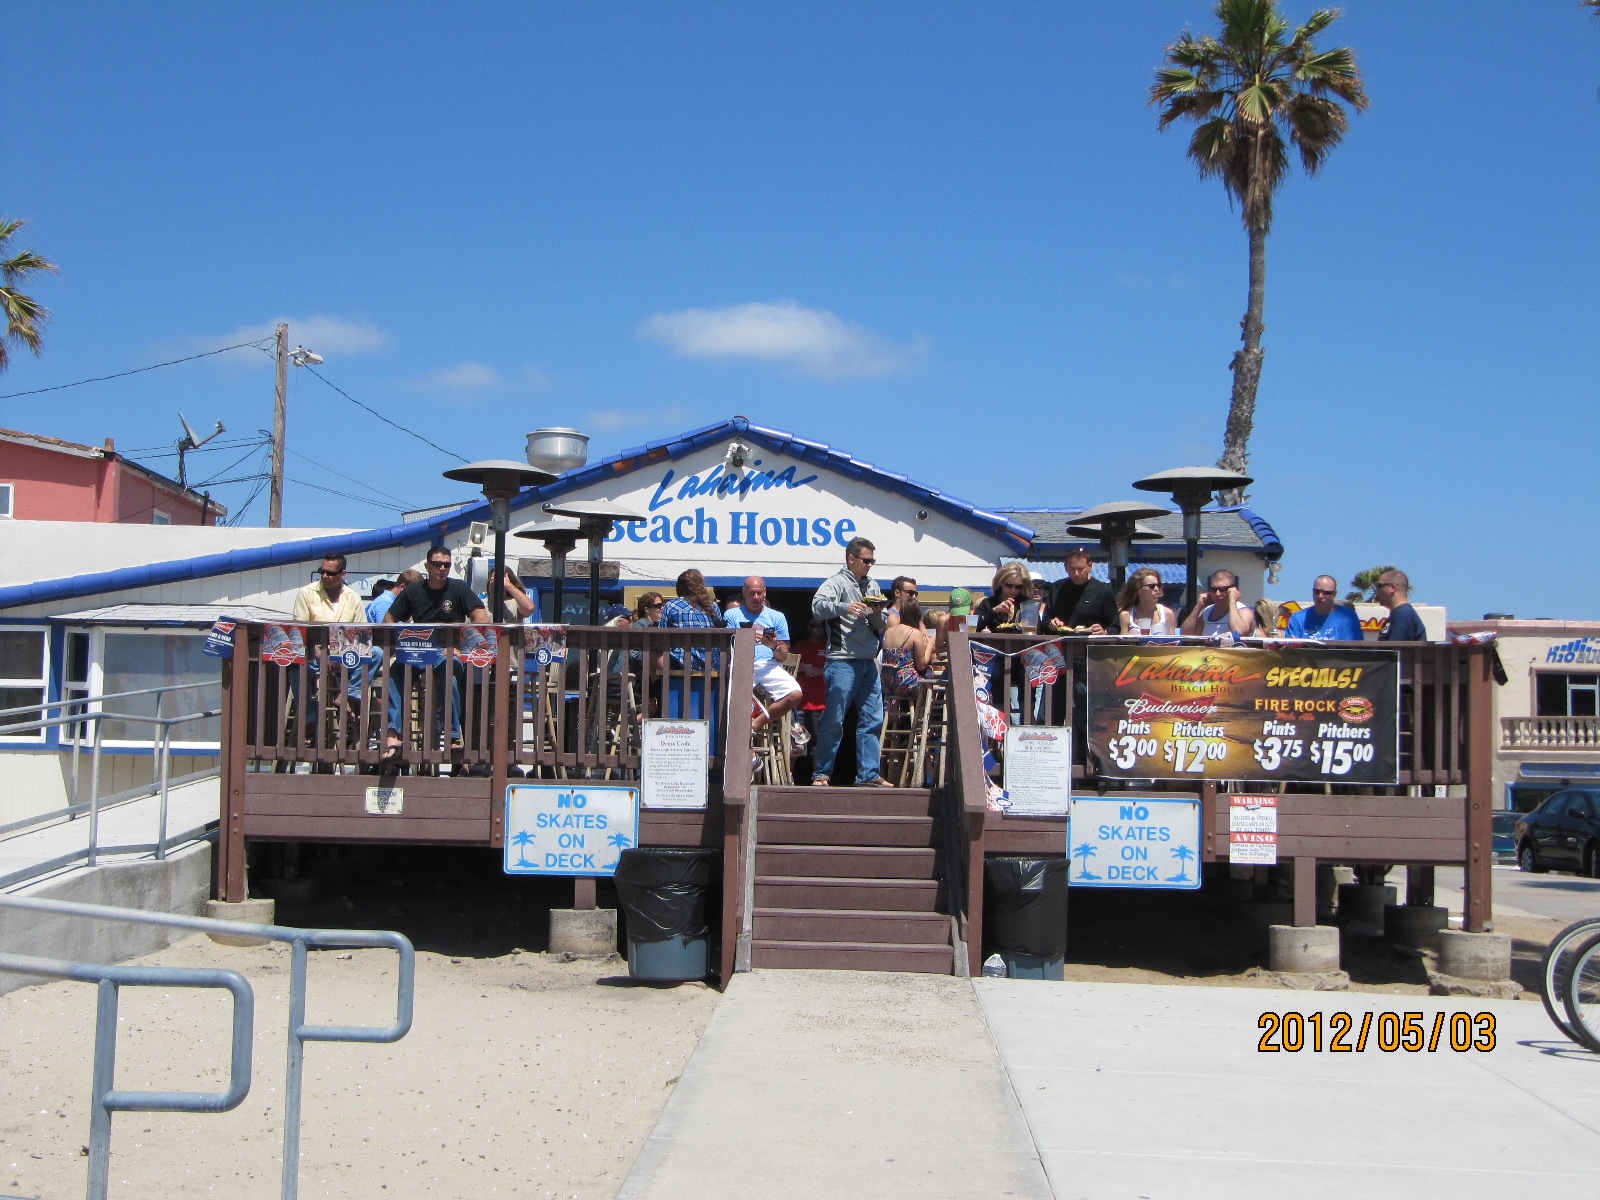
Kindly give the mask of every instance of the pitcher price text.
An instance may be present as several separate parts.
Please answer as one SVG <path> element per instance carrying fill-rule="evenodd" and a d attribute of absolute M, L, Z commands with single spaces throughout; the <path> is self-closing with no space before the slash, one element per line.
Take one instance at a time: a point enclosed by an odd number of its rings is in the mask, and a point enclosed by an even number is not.
<path fill-rule="evenodd" d="M 1204 774 L 1207 762 L 1224 760 L 1227 756 L 1228 744 L 1222 737 L 1178 737 L 1163 739 L 1123 735 L 1112 739 L 1108 747 L 1113 760 L 1122 770 L 1132 770 L 1140 760 L 1155 757 L 1159 751 L 1162 760 L 1171 765 L 1175 772 Z"/>

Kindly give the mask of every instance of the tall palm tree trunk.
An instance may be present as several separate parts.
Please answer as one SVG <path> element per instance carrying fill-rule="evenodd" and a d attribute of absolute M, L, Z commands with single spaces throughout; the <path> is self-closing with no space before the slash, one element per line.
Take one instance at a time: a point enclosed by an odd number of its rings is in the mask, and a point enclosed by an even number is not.
<path fill-rule="evenodd" d="M 1242 326 L 1243 347 L 1234 355 L 1231 365 L 1234 379 L 1224 438 L 1224 450 L 1217 465 L 1224 469 L 1245 472 L 1249 461 L 1248 443 L 1251 436 L 1264 352 L 1260 345 L 1264 328 L 1265 256 L 1266 231 L 1257 223 L 1251 223 L 1248 229 L 1249 247 L 1249 283 L 1247 309 Z M 1233 489 L 1223 492 L 1224 504 L 1238 504 L 1243 502 L 1243 490 Z"/>

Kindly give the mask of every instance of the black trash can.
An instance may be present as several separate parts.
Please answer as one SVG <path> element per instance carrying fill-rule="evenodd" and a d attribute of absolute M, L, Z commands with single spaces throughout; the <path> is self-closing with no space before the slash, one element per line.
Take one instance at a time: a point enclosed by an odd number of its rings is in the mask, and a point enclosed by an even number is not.
<path fill-rule="evenodd" d="M 622 851 L 613 877 L 626 922 L 630 977 L 659 981 L 687 981 L 705 978 L 709 969 L 708 946 L 707 895 L 718 853 L 716 849 L 644 847 Z"/>
<path fill-rule="evenodd" d="M 984 950 L 986 958 L 996 952 L 1005 963 L 1008 978 L 1063 980 L 1067 921 L 1067 858 L 990 857 L 985 862 Z"/>

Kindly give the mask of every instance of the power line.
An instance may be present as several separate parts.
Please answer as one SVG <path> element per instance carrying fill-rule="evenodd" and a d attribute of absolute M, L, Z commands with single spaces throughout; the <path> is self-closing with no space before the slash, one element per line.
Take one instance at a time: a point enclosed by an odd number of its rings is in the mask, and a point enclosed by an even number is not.
<path fill-rule="evenodd" d="M 214 486 L 218 481 L 218 477 L 232 470 L 247 459 L 260 443 L 256 443 L 240 457 L 214 474 L 211 479 L 192 485 L 196 487 Z"/>
<path fill-rule="evenodd" d="M 344 474 L 298 451 L 290 449 L 287 453 L 304 460 L 328 472 L 365 488 L 374 495 L 383 497 L 388 500 L 392 500 L 401 505 L 404 512 L 404 502 L 399 498 L 375 488 L 361 480 Z"/>
<path fill-rule="evenodd" d="M 426 444 L 444 454 L 465 463 L 469 461 L 465 457 L 442 447 L 420 434 L 397 423 L 371 407 L 357 400 L 323 376 L 307 363 L 301 366 L 349 401 L 398 430 Z"/>
<path fill-rule="evenodd" d="M 216 355 L 240 348 L 261 348 L 264 342 L 247 342 L 166 362 L 106 376 L 77 381 L 72 383 L 8 394 L 0 395 L 0 399 L 8 399 L 43 393 L 115 379 Z"/>
<path fill-rule="evenodd" d="M 292 477 L 284 476 L 288 481 L 303 486 L 359 502 L 400 512 L 404 511 L 403 506 L 370 499 L 346 492 L 314 484 Z"/>
<path fill-rule="evenodd" d="M 263 443 L 258 439 L 240 439 L 195 447 L 184 451 L 185 454 L 197 454 L 235 448 L 242 446 L 256 446 Z M 145 450 L 120 452 L 123 458 L 134 460 L 154 459 L 177 456 L 179 452 L 175 450 L 168 450 L 162 453 L 149 453 L 159 448 L 146 448 Z"/>

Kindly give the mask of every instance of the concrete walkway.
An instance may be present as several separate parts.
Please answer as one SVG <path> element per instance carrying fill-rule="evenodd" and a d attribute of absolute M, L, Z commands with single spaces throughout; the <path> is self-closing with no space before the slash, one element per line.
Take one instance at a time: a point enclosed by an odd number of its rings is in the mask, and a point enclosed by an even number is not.
<path fill-rule="evenodd" d="M 968 981 L 942 976 L 818 971 L 759 971 L 734 978 L 619 1194 L 619 1200 L 812 1200 L 824 1196 L 954 1200 L 996 1197 L 1048 1198 L 1051 1191 Z"/>
<path fill-rule="evenodd" d="M 86 814 L 71 820 L 61 820 L 0 839 L 0 878 L 87 850 L 90 820 Z M 153 796 L 123 802 L 100 812 L 98 843 L 102 860 L 118 860 L 122 847 L 153 846 L 158 838 L 160 801 Z M 219 819 L 220 781 L 214 776 L 174 786 L 169 790 L 167 824 L 168 838 L 174 840 Z M 0 891 L 25 891 L 44 877 L 39 876 L 0 887 Z M 154 854 L 144 850 L 137 857 L 151 858 Z"/>
<path fill-rule="evenodd" d="M 619 1194 L 622 1200 L 715 1200 L 737 1197 L 1054 1197 L 1058 1200 L 1218 1200 L 1257 1195 L 1376 1200 L 1446 1193 L 1454 1200 L 1591 1191 L 1600 1184 L 1600 1059 L 1562 1040 L 1537 1003 L 1258 989 L 1058 983 L 839 972 L 765 971 L 736 977 Z M 1426 1031 L 1445 1013 L 1439 1048 L 1432 1053 L 1379 1050 L 1377 1016 L 1363 1052 L 1259 1052 L 1262 1013 L 1351 1013 L 1358 1032 L 1363 1014 L 1420 1012 Z M 1493 1051 L 1450 1051 L 1449 1016 L 1491 1013 L 1496 1025 Z"/>

